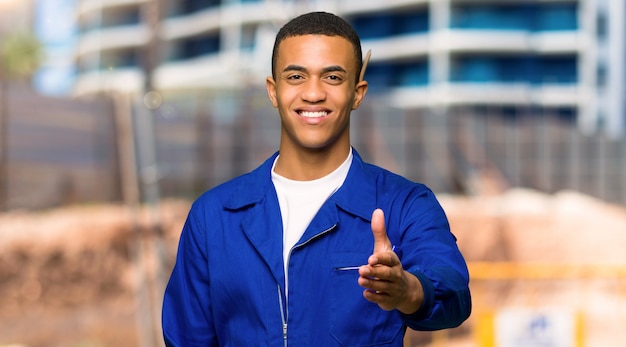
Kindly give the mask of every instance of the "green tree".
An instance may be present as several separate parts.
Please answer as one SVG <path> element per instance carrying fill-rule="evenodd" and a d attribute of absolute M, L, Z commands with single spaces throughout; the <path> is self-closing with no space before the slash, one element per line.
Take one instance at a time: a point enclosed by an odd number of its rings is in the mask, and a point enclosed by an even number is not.
<path fill-rule="evenodd" d="M 9 35 L 5 38 L 0 40 L 0 211 L 6 211 L 8 179 L 8 127 L 9 121 L 8 104 L 9 100 L 8 95 L 8 89 L 11 81 L 26 81 L 30 79 L 43 61 L 44 57 L 44 52 L 43 47 L 36 37 L 29 33 L 15 33 Z"/>
<path fill-rule="evenodd" d="M 0 67 L 3 73 L 3 80 L 27 80 L 31 78 L 34 73 L 40 66 L 44 57 L 44 53 L 42 45 L 36 37 L 29 33 L 15 33 L 5 38 L 0 45 Z"/>

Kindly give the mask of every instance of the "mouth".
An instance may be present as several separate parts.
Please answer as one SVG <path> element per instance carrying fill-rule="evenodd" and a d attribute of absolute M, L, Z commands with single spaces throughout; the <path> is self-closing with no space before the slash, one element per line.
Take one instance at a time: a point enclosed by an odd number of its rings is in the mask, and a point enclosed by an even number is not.
<path fill-rule="evenodd" d="M 328 116 L 329 112 L 327 111 L 297 111 L 298 115 L 304 118 L 323 118 Z"/>

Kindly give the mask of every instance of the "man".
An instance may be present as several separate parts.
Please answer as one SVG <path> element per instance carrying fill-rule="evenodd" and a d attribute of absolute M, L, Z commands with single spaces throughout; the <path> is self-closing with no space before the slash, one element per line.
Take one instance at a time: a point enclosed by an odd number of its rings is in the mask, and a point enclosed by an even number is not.
<path fill-rule="evenodd" d="M 350 143 L 350 112 L 360 107 L 369 85 L 359 79 L 362 64 L 360 40 L 353 28 L 342 19 L 329 13 L 315 12 L 297 17 L 285 25 L 277 35 L 272 57 L 272 75 L 266 82 L 268 94 L 281 119 L 280 150 L 257 169 L 210 190 L 194 202 L 181 235 L 177 259 L 165 295 L 163 310 L 164 338 L 168 346 L 402 346 L 406 326 L 420 330 L 434 330 L 458 326 L 469 316 L 471 308 L 467 268 L 441 207 L 429 189 L 383 169 L 363 162 Z"/>

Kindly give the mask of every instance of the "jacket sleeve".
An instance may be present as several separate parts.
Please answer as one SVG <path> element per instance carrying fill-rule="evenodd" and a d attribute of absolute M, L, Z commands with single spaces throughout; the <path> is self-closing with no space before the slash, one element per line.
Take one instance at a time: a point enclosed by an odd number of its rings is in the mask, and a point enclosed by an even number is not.
<path fill-rule="evenodd" d="M 469 288 L 469 275 L 466 263 L 456 244 L 456 239 L 451 232 L 447 218 L 442 208 L 431 191 L 426 188 L 414 198 L 406 200 L 399 227 L 403 231 L 401 244 L 402 250 L 402 262 L 405 269 L 417 277 L 421 282 L 424 293 L 424 302 L 418 311 L 410 315 L 401 314 L 403 320 L 407 326 L 415 330 L 434 330 L 457 327 L 468 318 L 471 312 L 471 300 Z"/>
<path fill-rule="evenodd" d="M 199 223 L 193 206 L 181 233 L 175 265 L 165 291 L 162 312 L 162 322 L 163 334 L 166 346 L 191 346 L 218 346 L 214 328 L 212 320 L 209 286 L 209 267 L 207 259 L 207 253 L 206 230 L 203 223 Z"/>

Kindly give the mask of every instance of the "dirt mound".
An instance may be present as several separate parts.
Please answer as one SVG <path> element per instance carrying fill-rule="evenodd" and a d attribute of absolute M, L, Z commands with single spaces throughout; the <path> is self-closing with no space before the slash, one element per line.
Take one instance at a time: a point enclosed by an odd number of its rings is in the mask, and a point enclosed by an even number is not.
<path fill-rule="evenodd" d="M 132 248 L 136 232 L 145 234 L 150 231 L 150 209 L 142 209 L 138 219 L 133 219 L 129 211 L 122 206 L 110 205 L 71 207 L 39 212 L 18 211 L 0 215 L 0 344 L 18 342 L 30 346 L 137 346 L 135 313 L 136 304 L 133 299 L 134 279 L 134 268 L 132 262 Z M 170 257 L 175 251 L 176 240 L 190 203 L 183 201 L 166 201 L 160 205 L 160 219 Z M 34 321 L 37 328 L 33 329 Z"/>
<path fill-rule="evenodd" d="M 534 312 L 557 312 L 578 322 L 571 328 L 584 346 L 620 346 L 626 338 L 622 323 L 626 317 L 623 308 L 626 303 L 622 282 L 626 273 L 626 253 L 622 250 L 626 242 L 626 209 L 575 192 L 565 191 L 551 196 L 530 190 L 516 189 L 499 196 L 478 198 L 462 197 L 441 197 L 442 204 L 449 215 L 452 229 L 457 236 L 461 250 L 470 264 L 471 284 L 474 307 L 472 317 L 463 325 L 476 326 L 480 317 L 489 317 L 510 308 Z"/>
<path fill-rule="evenodd" d="M 452 230 L 458 238 L 461 249 L 468 261 L 507 261 L 582 264 L 626 264 L 626 252 L 621 251 L 626 241 L 626 211 L 623 207 L 609 204 L 582 194 L 570 191 L 565 191 L 550 195 L 531 190 L 521 189 L 512 189 L 502 195 L 486 197 L 473 197 L 441 196 L 440 200 L 449 217 Z"/>
<path fill-rule="evenodd" d="M 38 212 L 18 211 L 0 215 L 0 344 L 19 343 L 31 347 L 99 347 L 103 346 L 132 347 L 139 345 L 136 311 L 141 310 L 134 295 L 136 284 L 132 252 L 137 229 L 145 236 L 155 229 L 149 228 L 157 215 L 162 230 L 166 273 L 170 269 L 174 259 L 179 234 L 190 205 L 189 201 L 163 201 L 157 209 L 144 207 L 136 219 L 123 206 L 109 205 L 70 207 Z M 501 195 L 482 197 L 439 196 L 464 255 L 469 262 L 495 261 L 537 263 L 596 264 L 626 264 L 626 253 L 621 250 L 626 242 L 626 209 L 608 204 L 574 192 L 563 192 L 550 196 L 532 190 L 514 189 Z M 606 299 L 618 294 L 595 290 L 596 285 L 554 287 L 552 282 L 548 287 L 541 287 L 541 296 L 531 296 L 533 304 L 541 304 L 543 300 L 558 303 L 583 296 L 595 301 L 589 316 L 605 317 L 614 304 Z M 508 305 L 518 303 L 529 294 L 517 288 L 530 288 L 529 283 L 518 286 L 509 283 L 483 289 L 474 286 L 475 312 L 479 313 L 484 304 Z M 615 332 L 604 325 L 595 329 L 607 336 L 613 336 Z M 468 342 L 467 327 L 461 333 Z M 600 300 L 606 301 L 606 306 L 599 305 Z M 471 317 L 466 326 L 474 324 Z M 596 328 L 590 319 L 589 326 Z M 590 333 L 588 339 L 596 338 Z"/>

